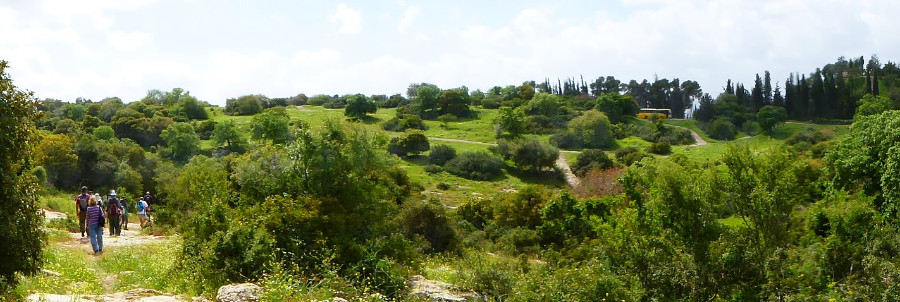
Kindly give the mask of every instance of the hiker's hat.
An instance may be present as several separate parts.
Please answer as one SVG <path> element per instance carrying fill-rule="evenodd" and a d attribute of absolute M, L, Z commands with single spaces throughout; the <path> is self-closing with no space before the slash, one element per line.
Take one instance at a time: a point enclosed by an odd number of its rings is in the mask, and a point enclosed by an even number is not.
<path fill-rule="evenodd" d="M 82 186 L 81 189 L 83 191 L 87 191 L 88 188 L 86 186 Z"/>
<path fill-rule="evenodd" d="M 111 196 L 117 196 L 116 192 L 114 191 L 116 190 L 111 190 L 109 194 Z"/>

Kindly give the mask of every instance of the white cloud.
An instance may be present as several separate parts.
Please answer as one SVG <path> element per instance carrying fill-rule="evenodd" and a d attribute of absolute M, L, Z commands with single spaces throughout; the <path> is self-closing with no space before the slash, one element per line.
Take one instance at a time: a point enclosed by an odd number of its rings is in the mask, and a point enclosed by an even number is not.
<path fill-rule="evenodd" d="M 411 6 L 406 9 L 405 12 L 398 25 L 398 31 L 401 33 L 405 33 L 409 30 L 413 23 L 421 13 L 420 9 L 415 6 Z"/>
<path fill-rule="evenodd" d="M 329 17 L 332 22 L 333 22 L 342 24 L 338 32 L 342 34 L 355 34 L 361 31 L 362 16 L 360 10 L 353 9 L 342 3 L 338 5 L 335 13 Z"/>
<path fill-rule="evenodd" d="M 138 49 L 150 43 L 152 39 L 151 35 L 147 33 L 137 32 L 126 32 L 117 30 L 107 34 L 107 41 L 115 48 L 119 50 L 133 50 Z"/>

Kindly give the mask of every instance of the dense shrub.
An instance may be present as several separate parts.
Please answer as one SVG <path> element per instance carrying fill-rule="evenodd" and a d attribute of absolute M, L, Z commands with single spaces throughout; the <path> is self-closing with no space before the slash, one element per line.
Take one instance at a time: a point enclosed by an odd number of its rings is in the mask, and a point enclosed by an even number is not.
<path fill-rule="evenodd" d="M 806 129 L 806 130 L 799 132 L 793 134 L 785 140 L 785 144 L 790 145 L 794 145 L 801 142 L 806 142 L 810 144 L 810 145 L 814 145 L 824 141 L 830 140 L 834 138 L 834 134 L 833 131 L 825 129 L 816 131 L 812 129 Z"/>
<path fill-rule="evenodd" d="M 471 152 L 463 153 L 448 162 L 445 167 L 448 172 L 461 177 L 474 180 L 489 180 L 498 177 L 502 174 L 503 163 L 500 159 L 484 151 Z"/>
<path fill-rule="evenodd" d="M 264 97 L 260 95 L 246 95 L 235 99 L 230 99 L 226 100 L 226 105 L 224 112 L 229 115 L 253 115 L 262 112 L 264 108 L 260 99 Z"/>
<path fill-rule="evenodd" d="M 544 186 L 528 186 L 513 194 L 509 194 L 496 201 L 493 212 L 499 225 L 506 227 L 522 227 L 530 229 L 534 229 L 541 225 L 541 212 L 548 200 L 552 198 L 553 192 Z"/>
<path fill-rule="evenodd" d="M 612 146 L 614 142 L 614 138 L 612 132 L 612 126 L 609 120 L 605 114 L 595 110 L 588 110 L 582 115 L 573 119 L 569 124 L 570 130 L 581 139 L 585 147 L 594 148 L 600 148 Z"/>
<path fill-rule="evenodd" d="M 437 145 L 432 147 L 429 155 L 429 163 L 436 165 L 442 166 L 452 159 L 456 157 L 456 149 L 447 145 Z"/>
<path fill-rule="evenodd" d="M 424 238 L 429 244 L 428 252 L 441 252 L 455 248 L 457 241 L 457 236 L 456 231 L 447 215 L 444 207 L 436 202 L 413 201 L 405 203 L 400 211 L 398 218 L 401 232 L 411 240 L 415 240 L 417 236 Z"/>
<path fill-rule="evenodd" d="M 388 151 L 393 154 L 403 157 L 405 157 L 409 154 L 415 155 L 422 152 L 428 151 L 430 147 L 429 141 L 422 131 L 418 130 L 409 130 L 399 137 L 392 137 L 388 146 Z"/>
<path fill-rule="evenodd" d="M 639 150 L 632 147 L 627 148 L 622 148 L 615 151 L 615 156 L 618 162 L 626 166 L 629 166 L 635 162 L 639 161 L 643 158 L 648 156 Z"/>
<path fill-rule="evenodd" d="M 720 140 L 733 140 L 737 134 L 737 130 L 734 124 L 730 121 L 726 119 L 720 118 L 709 124 L 705 130 L 706 133 L 712 138 Z"/>
<path fill-rule="evenodd" d="M 554 146 L 558 148 L 574 150 L 581 149 L 583 146 L 583 142 L 579 136 L 572 132 L 563 132 L 552 135 L 549 139 L 550 143 Z"/>
<path fill-rule="evenodd" d="M 666 155 L 670 153 L 671 153 L 671 147 L 668 143 L 662 142 L 656 142 L 658 143 L 654 143 L 647 148 L 647 152 L 650 153 L 662 155 Z"/>
<path fill-rule="evenodd" d="M 517 168 L 524 170 L 537 171 L 546 168 L 553 168 L 559 155 L 559 150 L 546 144 L 542 143 L 535 137 L 530 136 L 510 141 L 502 139 L 498 141 L 497 148 L 500 155 L 509 160 L 512 160 Z"/>
<path fill-rule="evenodd" d="M 584 176 L 588 171 L 595 170 L 603 170 L 613 166 L 613 162 L 604 151 L 597 149 L 588 149 L 579 154 L 575 163 L 572 167 L 574 173 L 579 176 Z"/>
<path fill-rule="evenodd" d="M 424 123 L 420 116 L 413 114 L 400 114 L 398 111 L 398 115 L 391 119 L 382 123 L 382 127 L 384 130 L 391 131 L 400 132 L 411 129 L 427 130 L 427 127 Z"/>
<path fill-rule="evenodd" d="M 432 174 L 443 172 L 444 170 L 445 169 L 440 166 L 434 165 L 428 165 L 424 167 L 425 172 Z"/>

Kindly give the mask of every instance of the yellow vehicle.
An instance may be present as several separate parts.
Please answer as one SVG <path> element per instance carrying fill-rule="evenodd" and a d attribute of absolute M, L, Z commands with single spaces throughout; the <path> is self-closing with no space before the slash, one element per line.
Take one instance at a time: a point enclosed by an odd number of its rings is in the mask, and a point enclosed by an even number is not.
<path fill-rule="evenodd" d="M 643 119 L 667 119 L 671 117 L 671 111 L 672 110 L 668 109 L 643 108 L 642 108 L 637 115 L 638 118 Z"/>

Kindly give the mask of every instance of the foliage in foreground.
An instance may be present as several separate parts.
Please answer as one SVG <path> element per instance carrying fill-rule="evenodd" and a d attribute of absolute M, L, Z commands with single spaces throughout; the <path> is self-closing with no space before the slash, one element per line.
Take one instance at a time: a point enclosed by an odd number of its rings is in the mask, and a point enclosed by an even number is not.
<path fill-rule="evenodd" d="M 37 143 L 34 121 L 36 101 L 31 93 L 20 90 L 15 86 L 6 71 L 7 61 L 0 61 L 0 119 L 0 243 L 0 253 L 3 259 L 0 263 L 0 298 L 15 285 L 17 273 L 29 275 L 37 271 L 42 260 L 41 252 L 43 245 L 41 238 L 44 234 L 40 227 L 43 217 L 36 206 L 37 200 L 35 193 L 37 187 L 36 180 L 32 174 L 33 145 Z"/>

